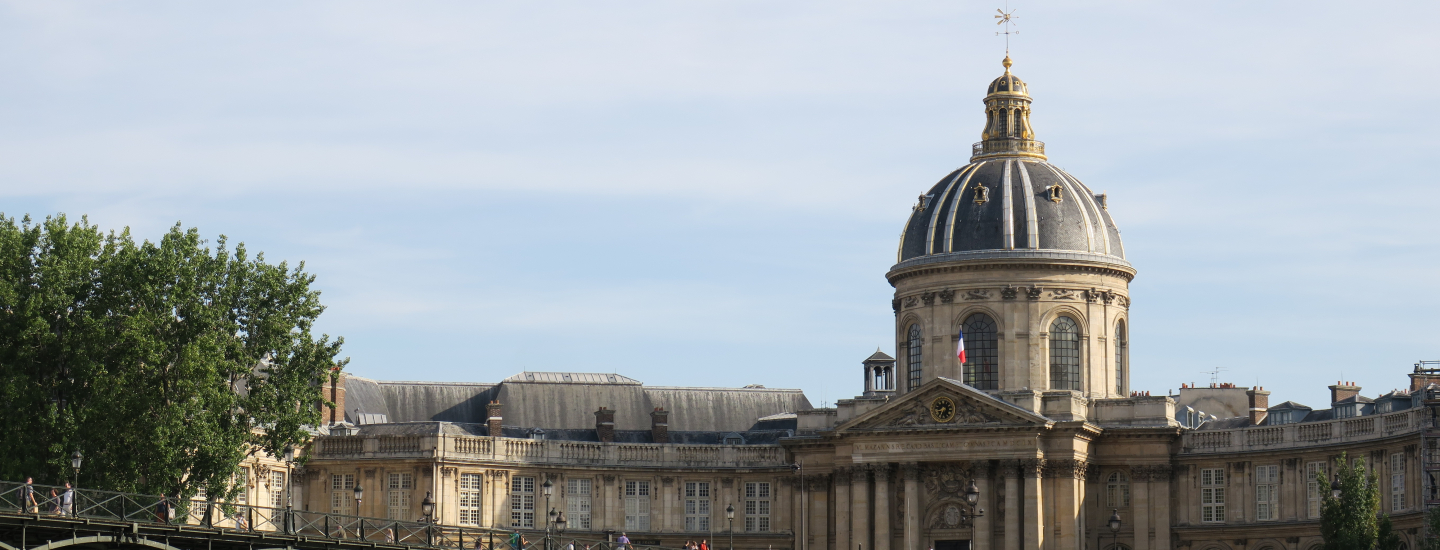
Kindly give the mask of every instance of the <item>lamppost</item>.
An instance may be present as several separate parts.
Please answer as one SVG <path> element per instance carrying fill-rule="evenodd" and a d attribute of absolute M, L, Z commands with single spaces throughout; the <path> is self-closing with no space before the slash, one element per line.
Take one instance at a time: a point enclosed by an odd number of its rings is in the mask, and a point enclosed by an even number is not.
<path fill-rule="evenodd" d="M 79 500 L 78 473 L 82 464 L 83 456 L 77 448 L 70 457 L 72 468 L 74 472 L 74 482 L 72 486 L 73 497 L 71 503 L 72 509 L 69 511 L 72 517 L 78 517 L 77 511 L 79 510 L 78 503 Z"/>
<path fill-rule="evenodd" d="M 802 497 L 802 527 L 800 544 L 797 546 L 802 550 L 808 549 L 808 514 L 806 511 L 806 490 L 803 477 L 801 464 L 797 462 L 791 465 L 793 471 L 798 477 L 801 489 Z"/>
<path fill-rule="evenodd" d="M 725 511 L 727 520 L 729 524 L 728 528 L 730 541 L 729 546 L 729 550 L 734 550 L 733 538 L 733 523 L 735 511 L 733 504 L 727 504 L 727 507 Z"/>
<path fill-rule="evenodd" d="M 1338 500 L 1342 494 L 1342 488 L 1341 486 L 1339 472 L 1337 471 L 1332 482 L 1331 487 L 1331 494 L 1333 498 Z"/>
<path fill-rule="evenodd" d="M 554 522 L 556 534 L 562 534 L 565 530 L 567 524 L 567 520 L 565 517 L 563 512 L 559 512 Z"/>
<path fill-rule="evenodd" d="M 1119 515 L 1118 514 L 1118 509 L 1115 509 L 1107 524 L 1112 534 L 1112 547 L 1118 545 L 1118 532 L 1121 528 L 1122 523 Z"/>
<path fill-rule="evenodd" d="M 363 487 L 358 482 L 353 489 L 353 496 L 355 503 L 355 516 L 364 517 L 360 511 L 364 493 Z M 363 518 L 357 521 L 357 538 L 365 540 L 364 522 Z"/>
<path fill-rule="evenodd" d="M 545 536 L 545 550 L 550 550 L 550 530 L 551 522 L 554 518 L 555 512 L 550 506 L 550 498 L 553 493 L 553 482 L 547 477 L 542 485 L 542 493 L 545 499 L 545 510 L 548 510 L 546 517 Z"/>
<path fill-rule="evenodd" d="M 977 505 L 979 501 L 980 494 L 977 486 L 973 478 L 965 490 L 964 499 L 975 512 L 963 508 L 960 512 L 962 522 L 969 523 L 974 519 L 984 517 L 985 512 L 983 508 L 978 508 Z"/>
<path fill-rule="evenodd" d="M 427 491 L 426 495 L 421 504 L 422 514 L 426 523 L 427 541 L 427 545 L 433 546 L 433 529 L 434 519 L 433 515 L 435 507 L 435 504 L 432 498 L 431 492 Z"/>
<path fill-rule="evenodd" d="M 293 534 L 293 505 L 291 493 L 293 464 L 295 451 L 293 445 L 287 445 L 283 451 L 283 459 L 286 465 L 286 469 L 285 484 L 283 488 L 285 501 L 285 532 L 288 534 Z"/>

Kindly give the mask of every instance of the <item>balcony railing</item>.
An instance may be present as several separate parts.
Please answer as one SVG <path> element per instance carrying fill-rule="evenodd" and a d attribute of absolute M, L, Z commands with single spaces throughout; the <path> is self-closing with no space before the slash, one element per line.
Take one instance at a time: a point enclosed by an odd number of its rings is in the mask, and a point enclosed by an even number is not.
<path fill-rule="evenodd" d="M 1428 415 L 1424 409 L 1410 409 L 1399 412 L 1319 422 L 1250 427 L 1227 430 L 1215 430 L 1191 431 L 1182 437 L 1183 454 L 1192 454 L 1253 451 L 1334 443 L 1344 443 L 1383 438 L 1407 432 L 1418 432 Z"/>
<path fill-rule="evenodd" d="M 28 487 L 23 483 L 0 481 L 0 516 L 24 517 L 28 520 L 80 518 L 91 527 L 113 522 L 116 528 L 129 529 L 131 524 L 160 525 L 184 525 L 213 530 L 216 543 L 231 534 L 258 533 L 292 536 L 300 540 L 329 539 L 339 542 L 360 542 L 372 547 L 415 547 L 493 550 L 559 550 L 572 542 L 578 548 L 597 550 L 670 550 L 666 546 L 634 544 L 624 547 L 591 533 L 566 533 L 557 530 L 507 529 L 444 525 L 422 521 L 406 521 L 204 501 L 167 499 L 158 496 L 87 489 L 74 489 L 69 500 L 64 497 L 67 488 L 35 484 Z"/>
<path fill-rule="evenodd" d="M 533 464 L 615 465 L 659 467 L 775 468 L 789 466 L 783 447 L 771 445 L 704 445 L 584 442 L 560 440 L 540 440 L 446 435 L 442 436 L 381 436 L 377 437 L 339 436 L 319 437 L 316 442 L 317 459 L 405 457 L 419 455 Z"/>
<path fill-rule="evenodd" d="M 1015 139 L 993 139 L 972 144 L 972 157 L 978 157 L 991 155 L 1045 156 L 1045 145 L 1042 141 Z"/>

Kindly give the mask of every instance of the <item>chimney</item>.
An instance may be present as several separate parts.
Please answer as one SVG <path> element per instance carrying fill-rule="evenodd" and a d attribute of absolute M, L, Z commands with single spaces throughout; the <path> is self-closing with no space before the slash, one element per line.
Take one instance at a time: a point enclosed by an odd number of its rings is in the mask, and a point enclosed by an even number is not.
<path fill-rule="evenodd" d="M 502 404 L 497 400 L 493 400 L 487 405 L 488 413 L 487 425 L 488 424 L 489 435 L 493 437 L 500 437 L 502 434 Z"/>
<path fill-rule="evenodd" d="M 1256 387 L 1245 392 L 1248 398 L 1250 426 L 1257 425 L 1265 419 L 1268 413 L 1268 397 L 1271 393 L 1263 390 L 1263 387 Z"/>
<path fill-rule="evenodd" d="M 668 412 L 658 406 L 651 414 L 652 420 L 652 442 L 657 443 L 669 443 L 668 430 Z"/>
<path fill-rule="evenodd" d="M 331 425 L 344 421 L 345 400 L 345 375 L 339 371 L 339 367 L 332 367 L 330 375 L 322 385 L 322 396 L 326 401 L 334 403 L 333 407 L 325 403 L 321 404 L 320 410 L 321 414 L 321 421 Z"/>
<path fill-rule="evenodd" d="M 1331 393 L 1331 403 L 1332 405 L 1348 398 L 1356 396 L 1360 393 L 1361 387 L 1352 384 L 1348 382 L 1337 382 L 1336 385 L 1329 386 Z"/>
<path fill-rule="evenodd" d="M 1412 381 L 1410 387 L 1411 392 L 1420 390 L 1432 383 L 1440 384 L 1440 374 L 1432 372 L 1423 372 L 1417 367 L 1416 372 L 1408 374 Z"/>
<path fill-rule="evenodd" d="M 596 422 L 596 430 L 600 441 L 608 443 L 614 441 L 615 421 L 615 410 L 610 410 L 602 406 L 599 410 L 595 412 Z"/>

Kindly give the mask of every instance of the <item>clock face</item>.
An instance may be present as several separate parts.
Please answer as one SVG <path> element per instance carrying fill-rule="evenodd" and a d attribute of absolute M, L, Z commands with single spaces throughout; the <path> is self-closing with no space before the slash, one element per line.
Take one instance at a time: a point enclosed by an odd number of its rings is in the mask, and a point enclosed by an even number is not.
<path fill-rule="evenodd" d="M 930 412 L 933 418 L 936 422 L 945 423 L 952 421 L 955 417 L 956 409 L 956 405 L 950 397 L 941 396 L 932 401 L 930 408 Z"/>

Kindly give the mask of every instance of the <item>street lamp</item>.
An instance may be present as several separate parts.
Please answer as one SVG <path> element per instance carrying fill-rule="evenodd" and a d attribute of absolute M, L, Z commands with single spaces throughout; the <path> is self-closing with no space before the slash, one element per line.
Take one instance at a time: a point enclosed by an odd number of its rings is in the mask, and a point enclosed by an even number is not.
<path fill-rule="evenodd" d="M 804 483 L 804 478 L 801 465 L 797 462 L 791 465 L 792 471 L 796 474 L 800 484 L 801 489 L 802 507 L 802 527 L 800 541 L 798 547 L 802 550 L 808 549 L 808 514 L 806 510 L 806 489 Z"/>
<path fill-rule="evenodd" d="M 364 491 L 363 487 L 357 483 L 353 490 L 353 497 L 356 503 L 355 510 L 355 516 L 361 516 L 360 507 L 363 499 Z"/>
<path fill-rule="evenodd" d="M 74 497 L 72 500 L 72 510 L 69 511 L 73 517 L 79 517 L 76 513 L 79 498 L 78 475 L 82 462 L 83 458 L 81 451 L 77 448 L 70 457 L 72 468 L 74 472 L 74 478 L 73 489 Z"/>
<path fill-rule="evenodd" d="M 286 465 L 286 472 L 284 489 L 285 501 L 285 525 L 286 533 L 293 533 L 293 505 L 291 492 L 293 463 L 295 456 L 295 448 L 291 445 L 287 445 L 283 450 L 283 459 Z"/>
<path fill-rule="evenodd" d="M 427 491 L 426 495 L 421 504 L 422 513 L 427 522 L 433 522 L 433 516 L 435 505 L 434 500 L 433 502 L 431 492 Z"/>
<path fill-rule="evenodd" d="M 725 511 L 727 520 L 729 524 L 729 531 L 730 545 L 729 543 L 730 550 L 734 550 L 733 538 L 733 523 L 735 511 L 733 504 L 727 504 L 727 507 Z"/>
<path fill-rule="evenodd" d="M 1335 475 L 1331 485 L 1331 494 L 1333 498 L 1338 500 L 1341 496 L 1342 492 L 1339 473 L 1337 472 Z"/>
<path fill-rule="evenodd" d="M 433 516 L 435 505 L 430 491 L 427 491 L 426 495 L 421 504 L 422 514 L 425 518 L 426 525 L 427 545 L 433 546 L 434 542 L 433 527 L 434 520 Z"/>
<path fill-rule="evenodd" d="M 545 498 L 545 509 L 548 510 L 546 517 L 545 538 L 545 542 L 544 549 L 549 550 L 550 546 L 550 529 L 552 520 L 555 518 L 555 511 L 550 506 L 550 498 L 553 493 L 553 484 L 547 476 L 542 486 L 542 493 Z"/>
<path fill-rule="evenodd" d="M 1120 516 L 1118 514 L 1118 509 L 1115 509 L 1107 524 L 1112 534 L 1112 546 L 1118 546 L 1118 532 L 1120 529 L 1122 524 Z"/>
<path fill-rule="evenodd" d="M 966 503 L 974 510 L 973 512 L 969 509 L 963 509 L 959 512 L 963 523 L 968 523 L 974 519 L 984 517 L 985 510 L 977 506 L 980 500 L 980 492 L 973 478 L 966 488 L 963 496 Z"/>

